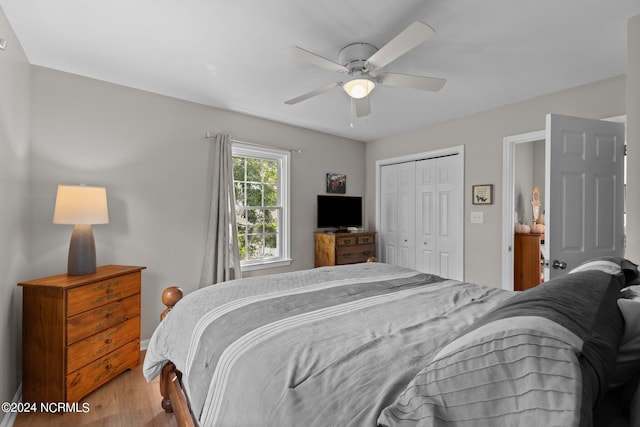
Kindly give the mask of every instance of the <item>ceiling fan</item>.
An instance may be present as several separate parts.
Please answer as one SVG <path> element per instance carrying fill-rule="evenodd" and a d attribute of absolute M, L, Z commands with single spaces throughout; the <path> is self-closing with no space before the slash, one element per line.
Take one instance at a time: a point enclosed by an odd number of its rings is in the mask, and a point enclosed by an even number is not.
<path fill-rule="evenodd" d="M 341 49 L 338 56 L 338 63 L 296 46 L 290 48 L 291 52 L 296 56 L 315 65 L 332 71 L 349 74 L 347 79 L 311 91 L 286 101 L 285 104 L 293 105 L 341 86 L 351 98 L 355 106 L 356 117 L 361 117 L 369 115 L 371 111 L 368 95 L 375 89 L 376 85 L 410 88 L 428 91 L 439 91 L 444 85 L 447 79 L 385 72 L 380 72 L 383 68 L 399 57 L 411 50 L 435 34 L 434 30 L 424 23 L 416 21 L 379 49 L 368 43 L 356 43 L 350 44 Z"/>

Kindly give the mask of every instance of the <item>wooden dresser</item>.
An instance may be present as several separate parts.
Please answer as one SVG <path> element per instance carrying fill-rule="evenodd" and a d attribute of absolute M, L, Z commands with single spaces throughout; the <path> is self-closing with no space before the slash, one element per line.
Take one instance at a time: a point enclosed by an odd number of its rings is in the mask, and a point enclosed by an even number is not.
<path fill-rule="evenodd" d="M 22 379 L 22 402 L 75 402 L 122 372 L 139 365 L 140 347 L 141 272 L 146 267 L 107 265 L 96 268 L 96 273 L 82 276 L 69 276 L 65 274 L 19 283 L 23 288 Z"/>
<path fill-rule="evenodd" d="M 534 287 L 543 282 L 543 269 L 541 247 L 542 242 L 544 238 L 544 234 L 526 233 L 516 233 L 514 236 L 514 290 L 521 291 Z"/>
<path fill-rule="evenodd" d="M 339 265 L 367 262 L 368 257 L 376 257 L 376 232 L 331 233 L 325 232 L 315 232 L 315 267 Z"/>

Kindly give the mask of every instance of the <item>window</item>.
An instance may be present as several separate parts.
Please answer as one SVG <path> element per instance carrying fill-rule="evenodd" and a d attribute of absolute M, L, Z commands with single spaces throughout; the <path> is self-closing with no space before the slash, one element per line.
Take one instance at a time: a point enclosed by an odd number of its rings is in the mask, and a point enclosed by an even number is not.
<path fill-rule="evenodd" d="M 290 265 L 289 238 L 289 170 L 290 152 L 238 143 L 233 143 L 234 187 L 236 206 L 236 218 L 242 271 L 260 268 Z"/>

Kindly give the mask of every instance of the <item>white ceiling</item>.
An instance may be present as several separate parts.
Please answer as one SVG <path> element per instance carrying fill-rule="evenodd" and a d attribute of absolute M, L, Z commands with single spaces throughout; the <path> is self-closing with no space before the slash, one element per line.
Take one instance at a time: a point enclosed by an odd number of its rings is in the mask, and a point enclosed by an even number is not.
<path fill-rule="evenodd" d="M 313 0 L 113 0 L 103 1 L 71 0 L 0 0 L 0 4 L 32 64 L 56 69 L 187 100 L 359 140 L 368 141 L 559 90 L 626 73 L 626 18 L 640 14 L 640 0 Z M 448 83 L 437 93 L 378 86 L 370 96 L 372 113 L 366 118 L 352 119 L 349 97 L 340 88 L 293 106 L 283 104 L 287 99 L 343 79 L 342 75 L 308 64 L 292 56 L 286 49 L 294 44 L 337 62 L 339 49 L 353 42 L 368 42 L 379 48 L 417 19 L 433 27 L 436 35 L 386 67 L 385 71 L 446 78 Z"/>

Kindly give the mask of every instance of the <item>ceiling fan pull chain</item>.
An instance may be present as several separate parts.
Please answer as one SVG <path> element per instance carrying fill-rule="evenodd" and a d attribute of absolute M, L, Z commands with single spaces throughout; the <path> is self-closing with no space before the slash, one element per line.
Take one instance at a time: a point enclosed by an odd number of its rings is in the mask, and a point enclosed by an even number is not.
<path fill-rule="evenodd" d="M 355 108 L 355 102 L 354 98 L 350 98 L 350 111 L 351 109 L 350 116 L 350 127 L 353 128 L 354 128 L 354 124 Z"/>

